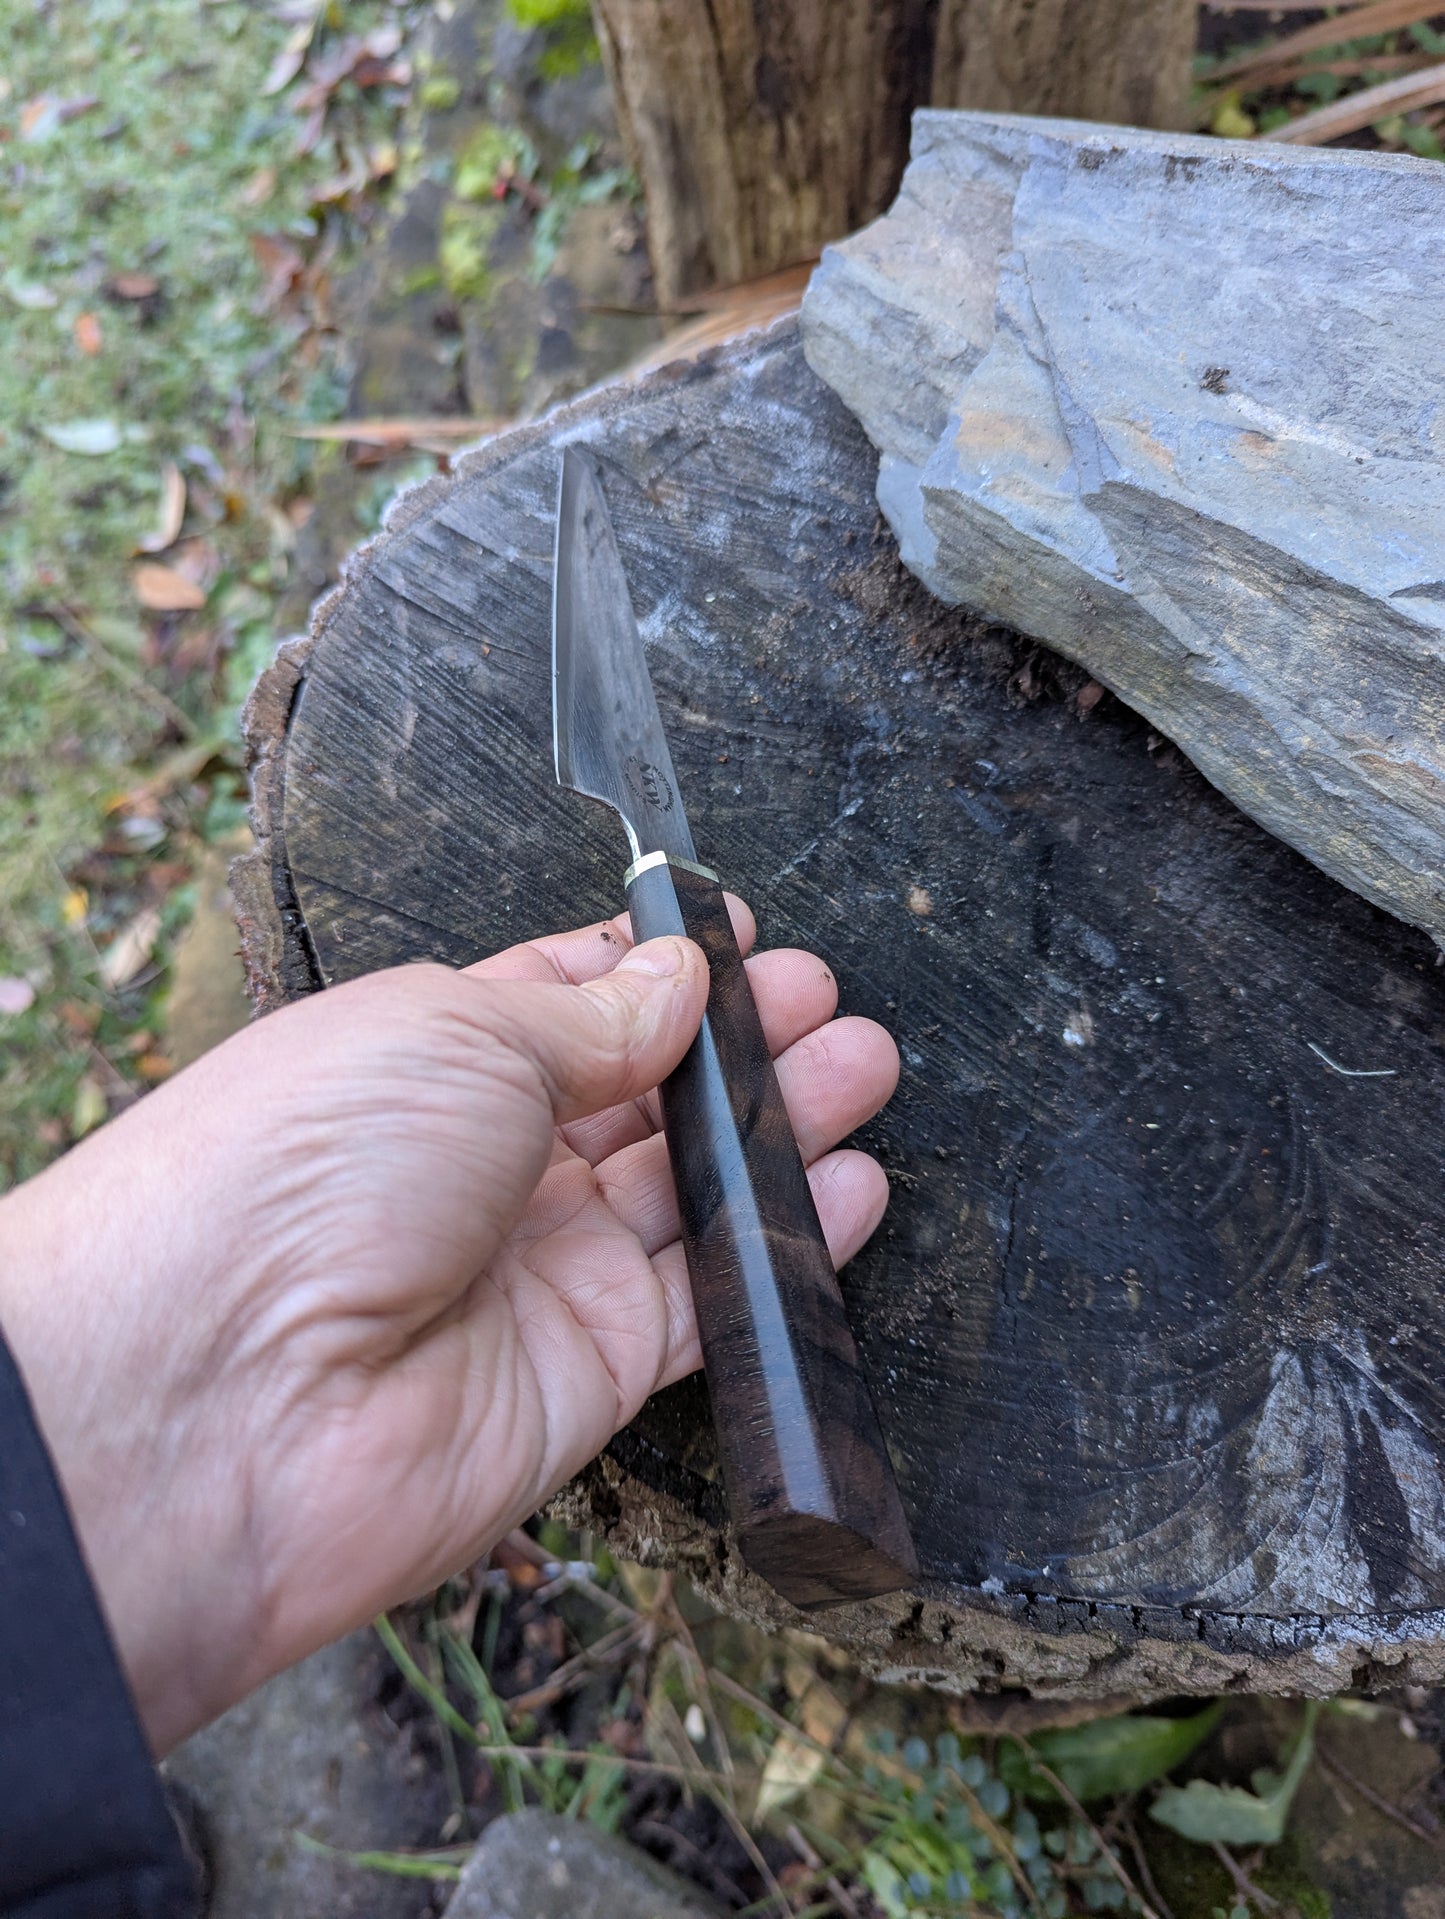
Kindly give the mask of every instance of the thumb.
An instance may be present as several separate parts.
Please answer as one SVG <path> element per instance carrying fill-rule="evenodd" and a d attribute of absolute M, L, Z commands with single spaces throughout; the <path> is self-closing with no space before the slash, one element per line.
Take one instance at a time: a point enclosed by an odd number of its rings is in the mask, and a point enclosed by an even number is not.
<path fill-rule="evenodd" d="M 556 1121 L 561 1125 L 650 1092 L 680 1061 L 698 1030 L 708 997 L 708 965 L 701 948 L 688 938 L 664 937 L 635 946 L 606 975 L 578 987 L 487 982 L 492 993 L 506 996 L 510 1044 L 530 1059 L 546 1085 Z"/>

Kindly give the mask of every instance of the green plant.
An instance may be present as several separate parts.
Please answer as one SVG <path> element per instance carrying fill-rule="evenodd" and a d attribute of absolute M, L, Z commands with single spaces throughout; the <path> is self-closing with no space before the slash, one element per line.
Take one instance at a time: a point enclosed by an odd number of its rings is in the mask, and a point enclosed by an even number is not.
<path fill-rule="evenodd" d="M 1321 1702 L 1307 1701 L 1302 1723 L 1283 1770 L 1259 1769 L 1251 1776 L 1252 1792 L 1241 1787 L 1216 1785 L 1195 1778 L 1182 1787 L 1165 1786 L 1150 1807 L 1151 1817 L 1195 1842 L 1231 1845 L 1272 1845 L 1280 1842 L 1293 1798 L 1313 1756 L 1315 1727 Z"/>

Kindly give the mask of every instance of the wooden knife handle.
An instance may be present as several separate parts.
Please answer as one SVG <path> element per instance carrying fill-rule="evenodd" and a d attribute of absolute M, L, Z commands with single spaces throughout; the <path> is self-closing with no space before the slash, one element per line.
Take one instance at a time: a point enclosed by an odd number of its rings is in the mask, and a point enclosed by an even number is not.
<path fill-rule="evenodd" d="M 716 875 L 658 854 L 630 868 L 626 888 L 635 939 L 686 933 L 708 956 L 712 989 L 702 1027 L 683 1061 L 661 1087 L 661 1102 L 726 1489 L 740 1550 L 748 1565 L 799 1608 L 817 1607 L 873 1596 L 913 1584 L 919 1570 L 892 1469 L 865 1384 L 828 1250 Z"/>

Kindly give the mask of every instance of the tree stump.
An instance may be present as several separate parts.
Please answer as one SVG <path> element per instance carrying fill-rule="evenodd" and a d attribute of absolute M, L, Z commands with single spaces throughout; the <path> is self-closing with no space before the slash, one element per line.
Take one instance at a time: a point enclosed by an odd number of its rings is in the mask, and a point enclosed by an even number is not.
<path fill-rule="evenodd" d="M 552 785 L 548 600 L 559 444 L 585 439 L 599 459 L 700 850 L 756 908 L 765 943 L 812 945 L 838 973 L 844 1005 L 890 1026 L 905 1062 L 896 1100 L 864 1134 L 895 1186 L 886 1225 L 841 1280 L 926 1570 L 918 1591 L 809 1618 L 881 1675 L 1060 1696 L 1333 1689 L 1445 1677 L 1445 1407 L 1440 1126 L 1445 998 L 1432 944 L 1335 884 L 1239 813 L 1138 718 L 1044 651 L 931 600 L 902 570 L 872 498 L 876 461 L 860 427 L 804 363 L 792 321 L 693 366 L 602 391 L 468 455 L 455 473 L 407 495 L 252 700 L 259 846 L 239 875 L 247 956 L 261 1009 L 375 968 L 423 957 L 454 963 L 619 908 L 625 851 L 612 817 Z M 799 1623 L 730 1550 L 701 1384 L 661 1394 L 562 1497 L 562 1510 L 630 1556 L 675 1564 L 720 1604 L 760 1621 Z"/>

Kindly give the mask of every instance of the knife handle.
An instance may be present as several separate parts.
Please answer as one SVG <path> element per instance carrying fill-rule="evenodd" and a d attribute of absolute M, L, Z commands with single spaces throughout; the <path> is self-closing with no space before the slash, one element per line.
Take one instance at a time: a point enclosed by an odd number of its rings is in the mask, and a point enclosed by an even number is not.
<path fill-rule="evenodd" d="M 892 1469 L 865 1382 L 817 1212 L 716 875 L 704 868 L 654 853 L 628 869 L 627 896 L 635 939 L 684 934 L 702 946 L 710 969 L 710 997 L 701 1028 L 684 1059 L 659 1092 L 723 1473 L 739 1550 L 748 1565 L 795 1605 L 806 1609 L 879 1595 L 914 1583 L 919 1569 Z"/>

